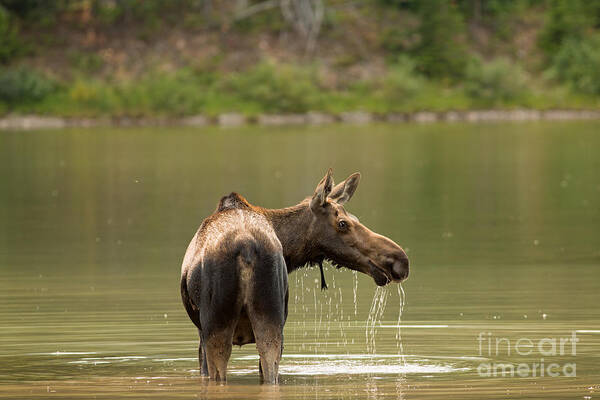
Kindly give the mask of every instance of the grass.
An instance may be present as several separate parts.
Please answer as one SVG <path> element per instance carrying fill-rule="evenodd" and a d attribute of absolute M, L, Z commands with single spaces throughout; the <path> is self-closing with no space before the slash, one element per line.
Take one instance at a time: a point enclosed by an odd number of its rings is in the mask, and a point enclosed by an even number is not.
<path fill-rule="evenodd" d="M 417 73 L 409 59 L 400 59 L 387 67 L 387 73 L 373 79 L 356 81 L 336 87 L 330 87 L 323 82 L 317 65 L 302 66 L 262 62 L 244 71 L 228 75 L 185 68 L 171 72 L 148 72 L 137 79 L 121 81 L 102 80 L 83 74 L 68 82 L 58 82 L 32 70 L 0 70 L 0 81 L 5 89 L 0 89 L 0 114 L 10 112 L 76 117 L 124 116 L 137 117 L 172 117 L 201 114 L 211 116 L 227 112 L 237 112 L 252 116 L 262 113 L 300 113 L 310 111 L 318 111 L 336 114 L 341 112 L 361 110 L 380 114 L 422 111 L 441 111 L 495 108 L 506 109 L 523 107 L 537 109 L 560 108 L 592 108 L 600 106 L 600 100 L 597 96 L 575 92 L 565 87 L 535 80 L 519 68 L 504 60 L 499 60 L 488 63 L 477 61 L 470 65 L 461 83 L 452 85 L 439 81 L 428 79 Z"/>

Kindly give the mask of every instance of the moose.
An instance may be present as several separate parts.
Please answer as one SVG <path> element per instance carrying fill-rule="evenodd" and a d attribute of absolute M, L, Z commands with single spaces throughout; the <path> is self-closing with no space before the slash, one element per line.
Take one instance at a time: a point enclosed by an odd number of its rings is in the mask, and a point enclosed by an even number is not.
<path fill-rule="evenodd" d="M 256 344 L 259 355 L 259 370 L 261 382 L 278 384 L 278 370 L 283 348 L 283 330 L 288 311 L 288 274 L 305 265 L 321 266 L 322 282 L 324 286 L 322 263 L 327 260 L 337 267 L 341 266 L 367 274 L 380 286 L 405 280 L 409 272 L 409 261 L 403 249 L 392 240 L 368 229 L 342 206 L 352 198 L 360 179 L 360 173 L 354 173 L 335 187 L 330 168 L 317 186 L 312 196 L 293 206 L 281 209 L 268 209 L 253 205 L 236 192 L 221 198 L 214 213 L 204 220 L 188 246 L 182 265 L 181 282 L 181 296 L 188 315 L 197 328 L 200 338 L 198 351 L 201 375 L 216 381 L 225 381 L 227 366 L 233 345 Z"/>

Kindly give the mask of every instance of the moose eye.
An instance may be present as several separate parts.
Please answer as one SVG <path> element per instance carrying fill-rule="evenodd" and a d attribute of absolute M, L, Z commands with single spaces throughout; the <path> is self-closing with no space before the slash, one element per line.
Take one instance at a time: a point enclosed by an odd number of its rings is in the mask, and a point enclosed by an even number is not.
<path fill-rule="evenodd" d="M 346 221 L 342 220 L 341 219 L 338 223 L 338 228 L 341 230 L 345 230 L 347 227 L 348 226 Z"/>

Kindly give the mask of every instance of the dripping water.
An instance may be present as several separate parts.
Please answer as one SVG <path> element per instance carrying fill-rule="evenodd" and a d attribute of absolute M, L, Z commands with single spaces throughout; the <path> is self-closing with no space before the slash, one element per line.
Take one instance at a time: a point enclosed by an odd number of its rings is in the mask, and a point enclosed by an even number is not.
<path fill-rule="evenodd" d="M 320 333 L 320 324 L 318 325 L 316 324 L 317 318 L 318 309 L 317 306 L 317 294 L 316 296 L 317 288 L 313 286 L 314 306 L 314 316 L 313 320 L 314 330 L 315 345 L 314 347 L 315 355 L 318 351 L 319 345 L 318 345 Z M 319 281 L 315 280 L 315 284 Z"/>
<path fill-rule="evenodd" d="M 303 331 L 293 332 L 293 342 L 297 343 L 300 351 L 308 351 L 315 354 L 326 353 L 334 348 L 349 354 L 355 341 L 352 333 L 358 325 L 357 319 L 351 317 L 352 313 L 344 310 L 343 301 L 343 285 L 337 285 L 335 270 L 330 275 L 330 289 L 325 291 L 320 290 L 319 282 L 304 269 L 301 273 L 297 273 L 294 279 L 296 288 L 294 309 L 302 317 L 302 322 L 298 321 L 296 328 Z M 384 287 L 376 287 L 373 296 L 365 327 L 366 353 L 373 357 L 376 353 L 378 334 L 384 333 L 380 329 L 388 300 L 391 296 L 396 297 L 390 284 Z M 404 289 L 400 283 L 396 288 L 398 295 L 398 306 L 395 336 L 397 360 L 400 365 L 406 366 L 401 327 L 403 313 L 406 302 Z M 354 305 L 354 315 L 358 317 L 358 275 L 356 271 L 352 271 L 352 298 Z M 348 305 L 350 310 L 352 306 Z"/>
<path fill-rule="evenodd" d="M 401 325 L 403 312 L 406 300 L 405 293 L 402 284 L 398 282 L 397 288 L 399 300 L 399 308 L 397 324 L 396 340 L 397 348 L 399 354 L 400 360 L 404 367 L 406 367 L 406 360 L 404 354 L 404 350 L 403 346 L 402 339 Z"/>
<path fill-rule="evenodd" d="M 366 326 L 365 336 L 366 338 L 367 352 L 370 354 L 375 354 L 376 349 L 375 342 L 377 331 L 377 325 L 379 325 L 384 312 L 389 292 L 387 285 L 384 287 L 378 286 L 375 291 Z"/>
<path fill-rule="evenodd" d="M 357 306 L 358 308 L 357 301 L 358 279 L 357 272 L 358 271 L 352 271 L 353 275 L 353 291 L 354 311 L 354 315 L 356 318 L 357 314 Z"/>
<path fill-rule="evenodd" d="M 336 303 L 336 310 L 338 310 L 340 316 L 338 322 L 338 328 L 341 333 L 342 340 L 342 344 L 343 348 L 346 348 L 348 343 L 346 331 L 344 328 L 344 308 L 338 306 L 343 303 L 342 290 L 340 286 L 338 289 L 338 300 Z M 340 344 L 338 341 L 337 348 Z"/>
<path fill-rule="evenodd" d="M 297 307 L 299 299 L 298 294 L 299 278 L 299 274 L 295 274 L 294 277 L 294 314 L 297 314 Z M 292 343 L 297 343 L 296 340 L 296 332 L 298 328 L 292 326 Z"/>

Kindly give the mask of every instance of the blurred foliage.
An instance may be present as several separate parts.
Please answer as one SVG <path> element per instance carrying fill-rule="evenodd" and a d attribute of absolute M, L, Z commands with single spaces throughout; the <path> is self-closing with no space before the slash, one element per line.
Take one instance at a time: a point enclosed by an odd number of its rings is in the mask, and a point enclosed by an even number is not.
<path fill-rule="evenodd" d="M 120 88 L 118 92 L 122 100 L 124 109 L 137 114 L 151 113 L 156 114 L 187 115 L 200 112 L 207 101 L 214 83 L 210 75 L 195 72 L 189 69 L 183 69 L 173 73 L 150 73 L 138 81 L 131 82 Z"/>
<path fill-rule="evenodd" d="M 268 112 L 303 112 L 319 108 L 319 90 L 317 76 L 311 68 L 300 68 L 289 65 L 277 65 L 271 62 L 263 62 L 248 70 L 234 75 L 223 84 L 223 89 L 235 96 L 241 101 Z"/>
<path fill-rule="evenodd" d="M 67 56 L 72 66 L 77 70 L 86 73 L 94 73 L 100 70 L 103 65 L 103 61 L 101 56 L 97 53 L 83 52 L 75 50 L 67 51 Z"/>
<path fill-rule="evenodd" d="M 263 32 L 279 33 L 285 29 L 285 22 L 281 15 L 279 8 L 272 8 L 256 14 L 251 18 L 235 19 L 234 24 L 235 28 L 241 32 L 250 33 L 265 33 Z"/>
<path fill-rule="evenodd" d="M 539 45 L 546 53 L 550 58 L 561 47 L 564 41 L 571 39 L 582 39 L 592 31 L 600 28 L 600 1 L 596 0 L 549 0 L 547 5 L 546 18 L 545 24 L 539 36 Z"/>
<path fill-rule="evenodd" d="M 18 38 L 18 32 L 11 15 L 0 4 L 0 63 L 7 63 L 18 54 L 21 45 Z"/>
<path fill-rule="evenodd" d="M 416 73 L 416 64 L 413 60 L 406 56 L 402 56 L 394 63 L 389 67 L 388 72 L 379 83 L 384 99 L 392 104 L 404 104 L 408 102 L 416 96 L 426 83 L 424 77 Z"/>
<path fill-rule="evenodd" d="M 472 98 L 487 106 L 491 106 L 501 104 L 508 104 L 516 99 L 526 91 L 527 75 L 523 69 L 506 58 L 499 58 L 489 62 L 483 62 L 478 59 L 473 59 L 469 64 L 466 70 L 465 79 L 465 89 L 467 94 Z"/>
<path fill-rule="evenodd" d="M 395 56 L 399 54 L 407 54 L 415 48 L 420 39 L 419 33 L 414 29 L 407 28 L 402 25 L 395 25 L 384 29 L 383 28 L 380 38 L 380 43 L 382 48 L 391 55 Z"/>
<path fill-rule="evenodd" d="M 52 80 L 37 72 L 25 67 L 9 68 L 5 68 L 0 69 L 0 102 L 4 102 L 10 104 L 21 104 L 32 103 L 42 100 L 56 89 L 56 84 Z"/>
<path fill-rule="evenodd" d="M 567 85 L 577 92 L 593 95 L 600 95 L 600 0 L 549 0 L 547 5 L 546 22 L 539 36 L 539 46 L 545 53 L 550 65 L 547 71 L 549 76 L 556 81 Z"/>
<path fill-rule="evenodd" d="M 0 0 L 0 7 L 4 8 L 20 18 L 38 17 L 44 14 L 54 14 L 61 10 L 67 9 L 66 8 L 68 1 L 64 0 L 55 0 L 51 1 L 39 0 Z"/>
<path fill-rule="evenodd" d="M 418 68 L 428 76 L 437 77 L 459 78 L 463 75 L 467 57 L 467 50 L 464 43 L 465 27 L 463 19 L 457 6 L 452 2 L 445 0 L 427 0 L 419 3 L 418 12 L 421 18 L 421 23 L 419 28 L 420 42 L 415 51 Z"/>
<path fill-rule="evenodd" d="M 95 80 L 76 80 L 59 102 L 65 104 L 70 113 L 92 115 L 96 114 L 137 116 L 148 115 L 184 115 L 196 113 L 202 110 L 207 100 L 212 83 L 210 77 L 205 76 L 188 69 L 182 69 L 173 74 L 151 72 L 145 75 L 138 80 L 108 84 L 104 82 Z"/>
<path fill-rule="evenodd" d="M 565 41 L 559 49 L 553 58 L 553 63 L 550 72 L 558 81 L 566 82 L 576 90 L 585 93 L 595 95 L 600 95 L 600 32 L 594 35 L 580 40 L 572 38 Z"/>
<path fill-rule="evenodd" d="M 249 114 L 306 112 L 312 110 L 335 112 L 364 110 L 381 113 L 421 110 L 443 110 L 476 107 L 596 107 L 600 100 L 600 0 L 373 0 L 365 2 L 327 1 L 319 39 L 324 45 L 314 54 L 292 54 L 299 39 L 276 3 L 247 14 L 239 12 L 266 4 L 263 0 L 72 0 L 0 0 L 0 112 L 25 111 L 72 115 L 171 115 L 212 114 L 233 111 Z M 204 48 L 219 48 L 222 52 L 198 59 L 188 54 L 165 61 L 166 47 L 186 48 L 191 41 L 202 41 Z M 164 42 L 164 33 L 177 32 L 176 42 Z M 42 64 L 56 79 L 38 71 Z M 129 43 L 129 48 L 118 48 L 115 44 Z"/>

